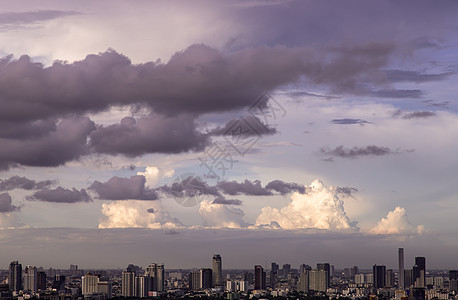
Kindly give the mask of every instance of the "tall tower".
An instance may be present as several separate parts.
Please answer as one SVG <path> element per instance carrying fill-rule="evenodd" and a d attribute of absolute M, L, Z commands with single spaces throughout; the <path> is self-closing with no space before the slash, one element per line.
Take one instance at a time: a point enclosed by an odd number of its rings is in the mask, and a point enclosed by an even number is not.
<path fill-rule="evenodd" d="M 10 267 L 9 269 L 10 273 L 9 278 L 9 289 L 14 292 L 18 292 L 18 291 L 22 290 L 22 266 L 18 261 L 14 261 L 10 263 Z"/>
<path fill-rule="evenodd" d="M 266 274 L 263 269 L 261 265 L 256 265 L 255 268 L 255 282 L 254 289 L 257 290 L 265 290 L 266 288 Z"/>
<path fill-rule="evenodd" d="M 213 279 L 213 285 L 215 286 L 222 285 L 222 260 L 220 255 L 218 254 L 214 254 L 213 259 L 212 269 Z"/>
<path fill-rule="evenodd" d="M 400 289 L 404 289 L 405 287 L 404 266 L 404 250 L 403 248 L 399 248 L 398 251 L 399 269 L 399 287 Z"/>
<path fill-rule="evenodd" d="M 34 292 L 38 291 L 37 290 L 37 268 L 29 265 L 25 268 L 24 281 L 24 290 Z"/>

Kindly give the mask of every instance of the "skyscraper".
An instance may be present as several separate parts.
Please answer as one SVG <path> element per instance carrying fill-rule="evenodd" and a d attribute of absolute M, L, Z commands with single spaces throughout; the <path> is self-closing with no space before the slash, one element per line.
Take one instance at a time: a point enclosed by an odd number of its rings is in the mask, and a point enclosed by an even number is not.
<path fill-rule="evenodd" d="M 278 277 L 279 265 L 274 262 L 271 263 L 270 281 L 270 287 L 275 288 L 275 286 L 277 282 Z"/>
<path fill-rule="evenodd" d="M 14 292 L 18 292 L 18 291 L 22 290 L 22 266 L 18 261 L 14 261 L 10 263 L 9 272 L 10 270 L 9 279 L 9 289 Z"/>
<path fill-rule="evenodd" d="M 134 292 L 135 292 L 134 288 L 135 276 L 135 272 L 132 272 L 132 270 L 128 268 L 128 270 L 123 271 L 122 274 L 121 290 L 122 296 L 127 297 L 135 297 Z"/>
<path fill-rule="evenodd" d="M 28 265 L 25 269 L 24 276 L 24 290 L 33 292 L 37 291 L 37 268 L 33 266 Z"/>
<path fill-rule="evenodd" d="M 328 272 L 324 270 L 311 270 L 313 271 L 309 271 L 309 289 L 311 290 L 325 292 L 329 286 L 328 278 Z"/>
<path fill-rule="evenodd" d="M 43 271 L 38 271 L 37 274 L 37 290 L 46 290 L 47 287 L 46 286 L 47 282 L 46 273 Z"/>
<path fill-rule="evenodd" d="M 398 251 L 399 269 L 399 287 L 400 289 L 404 289 L 405 287 L 404 266 L 404 250 L 403 248 L 399 248 Z"/>
<path fill-rule="evenodd" d="M 386 274 L 386 268 L 384 265 L 380 266 L 374 265 L 373 268 L 373 286 L 376 288 L 381 288 L 385 287 L 386 283 L 385 284 Z"/>
<path fill-rule="evenodd" d="M 213 258 L 212 271 L 213 281 L 213 285 L 216 286 L 222 285 L 222 260 L 220 255 L 218 254 L 214 254 Z"/>
<path fill-rule="evenodd" d="M 413 283 L 415 287 L 425 287 L 426 264 L 426 261 L 425 257 L 415 257 L 415 265 L 413 268 Z"/>
<path fill-rule="evenodd" d="M 213 283 L 212 274 L 212 269 L 206 268 L 202 268 L 200 271 L 200 288 L 203 289 L 208 289 L 212 287 L 212 281 Z"/>
<path fill-rule="evenodd" d="M 266 274 L 263 270 L 262 266 L 260 265 L 255 265 L 255 282 L 254 289 L 257 290 L 262 290 L 266 289 Z"/>
<path fill-rule="evenodd" d="M 327 287 L 331 286 L 330 285 L 330 280 L 331 268 L 329 263 L 318 263 L 317 266 L 317 270 L 320 271 L 326 271 L 327 273 Z"/>
<path fill-rule="evenodd" d="M 147 267 L 146 271 L 146 275 L 153 278 L 152 289 L 154 291 L 164 291 L 165 270 L 163 264 L 159 264 L 153 263 Z"/>
<path fill-rule="evenodd" d="M 386 270 L 386 281 L 385 283 L 386 287 L 394 287 L 394 273 L 393 269 L 390 269 Z"/>

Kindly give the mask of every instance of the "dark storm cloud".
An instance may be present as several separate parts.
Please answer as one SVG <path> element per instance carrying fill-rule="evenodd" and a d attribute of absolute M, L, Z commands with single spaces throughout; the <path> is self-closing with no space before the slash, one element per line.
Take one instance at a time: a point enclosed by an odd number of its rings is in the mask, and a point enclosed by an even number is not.
<path fill-rule="evenodd" d="M 267 125 L 263 124 L 259 118 L 255 116 L 249 115 L 250 116 L 245 116 L 237 119 L 233 119 L 226 123 L 224 127 L 215 129 L 210 133 L 213 135 L 232 135 L 235 133 L 247 135 L 265 135 L 274 134 L 277 132 L 275 128 L 270 127 Z"/>
<path fill-rule="evenodd" d="M 336 157 L 349 158 L 356 158 L 364 156 L 381 156 L 398 153 L 397 151 L 394 151 L 387 147 L 382 147 L 371 145 L 364 147 L 358 147 L 346 148 L 342 145 L 335 148 L 330 148 L 324 147 L 320 149 L 320 154 L 327 155 Z"/>
<path fill-rule="evenodd" d="M 31 196 L 26 197 L 27 200 L 34 201 L 40 201 L 58 203 L 70 203 L 87 202 L 91 202 L 92 200 L 88 194 L 85 189 L 78 190 L 74 188 L 70 189 L 59 187 L 55 188 L 57 189 L 44 189 L 36 192 Z"/>
<path fill-rule="evenodd" d="M 413 82 L 418 83 L 434 81 L 441 81 L 446 79 L 455 73 L 451 72 L 448 72 L 436 74 L 424 74 L 416 71 L 394 70 L 386 70 L 385 72 L 388 80 L 394 82 Z"/>
<path fill-rule="evenodd" d="M 422 97 L 423 93 L 421 90 L 406 90 L 392 89 L 389 89 L 385 90 L 380 90 L 372 92 L 371 94 L 373 97 L 388 98 L 418 98 Z"/>
<path fill-rule="evenodd" d="M 261 182 L 258 180 L 251 181 L 247 179 L 243 182 L 229 181 L 218 182 L 217 187 L 224 193 L 230 195 L 238 195 L 242 194 L 247 195 L 258 195 L 256 196 L 265 195 L 272 195 L 272 192 L 261 186 Z"/>
<path fill-rule="evenodd" d="M 0 149 L 0 168 L 7 168 L 16 164 L 32 166 L 58 166 L 70 161 L 78 158 L 82 155 L 88 153 L 87 140 L 88 134 L 95 129 L 95 125 L 89 118 L 83 117 L 72 117 L 59 122 L 55 130 L 50 132 L 46 135 L 18 140 L 14 139 L 0 139 L 1 146 Z"/>
<path fill-rule="evenodd" d="M 128 178 L 122 178 L 115 176 L 109 179 L 108 181 L 103 183 L 98 181 L 93 182 L 89 188 L 98 194 L 98 198 L 105 200 L 130 200 L 128 199 L 137 200 L 156 200 L 159 198 L 156 191 L 145 188 L 146 180 L 144 176 L 140 175 L 135 175 Z"/>
<path fill-rule="evenodd" d="M 47 10 L 36 10 L 38 11 L 14 12 L 10 12 L 0 13 L 0 28 L 5 28 L 20 27 L 21 25 L 34 24 L 38 22 L 50 20 L 54 19 L 74 15 L 81 13 L 74 11 Z"/>
<path fill-rule="evenodd" d="M 39 137 L 43 136 L 56 129 L 57 124 L 55 119 L 46 119 L 44 120 L 39 120 L 19 123 L 14 121 L 8 121 L 0 120 L 0 138 L 19 139 L 23 139 L 33 137 Z"/>
<path fill-rule="evenodd" d="M 12 200 L 11 196 L 7 193 L 1 193 L 0 196 L 0 213 L 4 213 L 16 211 L 20 209 L 21 208 L 12 204 Z"/>
<path fill-rule="evenodd" d="M 13 176 L 9 178 L 4 180 L 0 180 L 0 191 L 8 191 L 14 189 L 25 189 L 23 190 L 41 189 L 46 188 L 56 183 L 57 182 L 52 180 L 38 181 L 32 180 L 25 177 L 17 176 Z"/>
<path fill-rule="evenodd" d="M 232 205 L 241 205 L 242 203 L 242 201 L 237 199 L 226 199 L 223 197 L 218 197 L 211 203 L 214 204 Z"/>
<path fill-rule="evenodd" d="M 268 190 L 273 190 L 283 195 L 286 194 L 296 191 L 302 194 L 306 193 L 305 192 L 305 189 L 304 185 L 302 185 L 295 183 L 287 183 L 283 181 L 279 180 L 275 180 L 270 182 L 264 187 Z"/>
<path fill-rule="evenodd" d="M 355 119 L 346 118 L 342 119 L 335 119 L 331 120 L 331 123 L 341 125 L 347 125 L 358 124 L 362 125 L 367 124 L 372 124 L 372 123 L 365 120 L 359 119 Z"/>
<path fill-rule="evenodd" d="M 380 68 L 385 65 L 394 48 L 393 44 L 371 43 L 372 44 L 335 48 L 328 51 L 330 57 L 312 48 L 262 47 L 246 50 L 231 54 L 225 54 L 205 45 L 194 45 L 181 52 L 176 53 L 166 64 L 150 63 L 135 65 L 126 57 L 112 50 L 96 55 L 88 55 L 84 60 L 71 63 L 55 62 L 51 67 L 45 67 L 41 64 L 32 62 L 28 56 L 22 56 L 17 61 L 7 56 L 0 61 L 0 119 L 7 121 L 31 121 L 71 113 L 95 112 L 104 110 L 113 105 L 146 104 L 158 113 L 169 115 L 185 113 L 195 114 L 236 109 L 250 106 L 266 90 L 272 90 L 283 85 L 297 81 L 303 75 L 313 83 L 328 86 L 337 91 L 346 92 L 354 92 L 358 81 L 372 79 L 374 74 L 381 72 Z"/>
<path fill-rule="evenodd" d="M 209 143 L 209 136 L 198 133 L 196 129 L 196 125 L 192 117 L 181 115 L 173 118 L 156 115 L 137 119 L 130 117 L 123 118 L 120 123 L 104 127 L 100 127 L 90 134 L 91 142 L 91 146 L 99 153 L 118 154 L 120 153 L 129 156 L 135 156 L 147 153 L 179 153 L 192 150 L 196 151 L 203 150 Z"/>

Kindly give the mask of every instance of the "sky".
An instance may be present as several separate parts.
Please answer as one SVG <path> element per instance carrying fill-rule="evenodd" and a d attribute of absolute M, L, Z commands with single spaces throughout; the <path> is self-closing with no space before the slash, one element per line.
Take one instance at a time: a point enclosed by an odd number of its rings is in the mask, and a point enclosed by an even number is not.
<path fill-rule="evenodd" d="M 76 263 L 81 268 L 124 268 L 130 263 L 145 266 L 152 262 L 164 263 L 167 268 L 198 268 L 210 266 L 213 253 L 221 253 L 224 268 L 252 268 L 255 264 L 288 263 L 293 265 L 329 262 L 339 268 L 383 264 L 396 269 L 398 247 L 405 247 L 407 269 L 415 256 L 426 256 L 428 269 L 457 269 L 458 231 L 455 220 L 458 213 L 458 101 L 457 97 L 458 3 L 454 1 L 287 1 L 265 0 L 231 1 L 42 1 L 6 0 L 0 9 L 0 244 L 2 248 L 1 268 L 6 269 L 11 260 L 38 266 L 64 268 Z"/>

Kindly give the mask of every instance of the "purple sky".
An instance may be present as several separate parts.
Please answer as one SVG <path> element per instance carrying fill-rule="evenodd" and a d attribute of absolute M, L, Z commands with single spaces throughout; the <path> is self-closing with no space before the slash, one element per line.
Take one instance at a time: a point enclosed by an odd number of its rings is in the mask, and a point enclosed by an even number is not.
<path fill-rule="evenodd" d="M 5 268 L 11 260 L 48 267 L 67 267 L 70 263 L 88 267 L 123 267 L 129 263 L 144 264 L 159 260 L 170 267 L 203 267 L 214 253 L 222 253 L 226 268 L 249 267 L 271 261 L 314 264 L 326 260 L 339 267 L 368 267 L 376 263 L 395 267 L 397 247 L 405 247 L 409 256 L 426 256 L 430 268 L 458 268 L 456 234 L 458 159 L 458 112 L 457 90 L 458 2 L 390 1 L 371 3 L 364 1 L 198 1 L 194 2 L 124 1 L 7 1 L 0 9 L 0 233 L 3 252 L 0 268 Z"/>

